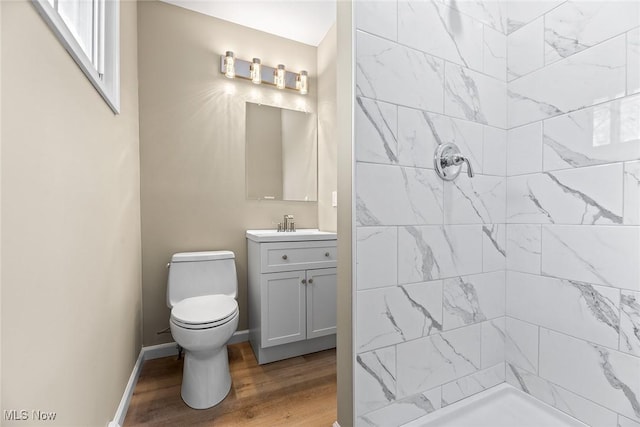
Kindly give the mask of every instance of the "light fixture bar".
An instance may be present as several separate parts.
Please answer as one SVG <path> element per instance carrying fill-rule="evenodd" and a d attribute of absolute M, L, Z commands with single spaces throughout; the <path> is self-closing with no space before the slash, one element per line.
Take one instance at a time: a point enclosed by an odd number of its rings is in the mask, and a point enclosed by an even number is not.
<path fill-rule="evenodd" d="M 252 61 L 248 61 L 237 58 L 234 58 L 235 74 L 235 78 L 240 78 L 252 81 L 251 70 Z M 260 70 L 261 78 L 261 84 L 265 85 L 276 86 L 274 82 L 274 72 L 277 68 L 261 64 Z M 285 88 L 297 91 L 299 91 L 298 86 L 298 78 L 299 74 L 285 70 Z M 220 55 L 220 71 L 223 75 L 226 73 L 225 60 L 225 55 Z"/>

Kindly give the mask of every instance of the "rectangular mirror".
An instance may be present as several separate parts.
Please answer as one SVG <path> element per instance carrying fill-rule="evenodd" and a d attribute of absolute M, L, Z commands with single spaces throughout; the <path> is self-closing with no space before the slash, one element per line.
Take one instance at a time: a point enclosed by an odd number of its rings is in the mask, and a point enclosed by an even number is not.
<path fill-rule="evenodd" d="M 299 201 L 317 201 L 317 119 L 315 114 L 246 102 L 246 178 L 248 199 Z"/>

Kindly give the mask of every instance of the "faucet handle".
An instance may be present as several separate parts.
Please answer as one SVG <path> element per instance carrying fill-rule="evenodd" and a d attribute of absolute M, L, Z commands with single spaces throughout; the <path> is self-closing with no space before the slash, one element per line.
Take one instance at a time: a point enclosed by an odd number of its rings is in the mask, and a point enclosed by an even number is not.
<path fill-rule="evenodd" d="M 438 176 L 445 180 L 450 181 L 455 179 L 461 171 L 462 167 L 462 163 L 466 163 L 467 167 L 467 174 L 471 179 L 474 175 L 474 174 L 471 164 L 468 158 L 462 155 L 459 148 L 454 143 L 447 143 L 437 146 L 434 156 L 434 169 Z"/>
<path fill-rule="evenodd" d="M 473 178 L 474 177 L 474 173 L 470 162 L 468 158 L 464 157 L 463 160 L 466 163 L 467 167 L 467 174 L 469 178 Z"/>

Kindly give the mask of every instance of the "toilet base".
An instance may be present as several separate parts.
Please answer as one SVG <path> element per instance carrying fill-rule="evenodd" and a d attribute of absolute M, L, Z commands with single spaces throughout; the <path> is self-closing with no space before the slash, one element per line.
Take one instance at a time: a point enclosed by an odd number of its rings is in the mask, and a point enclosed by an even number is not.
<path fill-rule="evenodd" d="M 181 393 L 182 398 L 187 405 L 194 409 L 206 409 L 214 406 L 219 403 L 226 397 L 230 390 L 231 386 L 231 379 L 228 361 L 227 346 L 225 345 L 221 348 L 210 351 L 199 351 L 195 352 L 185 351 L 185 355 Z"/>

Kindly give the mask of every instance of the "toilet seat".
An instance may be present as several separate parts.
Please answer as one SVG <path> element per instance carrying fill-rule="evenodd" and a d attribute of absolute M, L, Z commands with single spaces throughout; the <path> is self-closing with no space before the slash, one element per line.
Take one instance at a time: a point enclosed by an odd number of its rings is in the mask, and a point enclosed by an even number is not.
<path fill-rule="evenodd" d="M 178 326 L 188 329 L 206 329 L 220 326 L 232 320 L 238 313 L 238 306 L 237 302 L 234 298 L 224 295 L 206 295 L 195 297 L 187 298 L 174 305 L 171 311 L 171 321 Z"/>

